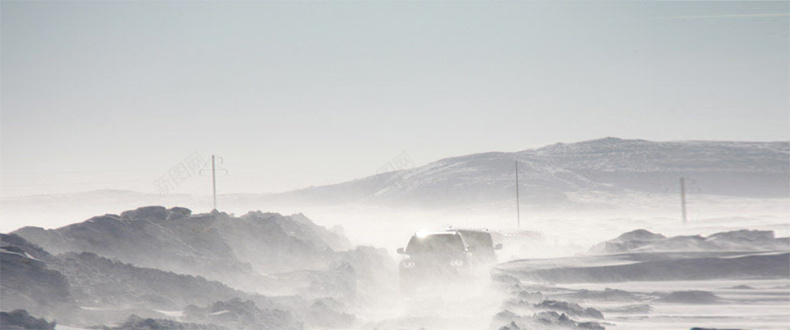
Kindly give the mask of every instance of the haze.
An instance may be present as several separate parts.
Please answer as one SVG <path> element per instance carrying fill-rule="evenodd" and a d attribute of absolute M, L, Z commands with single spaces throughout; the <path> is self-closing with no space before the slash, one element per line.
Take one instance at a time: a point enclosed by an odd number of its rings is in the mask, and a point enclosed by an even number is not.
<path fill-rule="evenodd" d="M 438 2 L 0 1 L 0 328 L 51 329 L 469 329 L 787 329 L 790 318 L 790 2 Z M 212 196 L 212 164 L 216 165 L 217 194 Z"/>
<path fill-rule="evenodd" d="M 197 151 L 205 161 L 212 154 L 222 155 L 229 173 L 220 175 L 220 193 L 276 192 L 370 176 L 405 152 L 417 166 L 445 157 L 488 151 L 515 151 L 560 142 L 572 142 L 608 136 L 657 140 L 788 141 L 788 2 L 593 2 L 589 3 L 509 2 L 375 2 L 288 3 L 284 2 L 3 2 L 2 7 L 2 196 L 12 196 L 112 189 L 157 193 L 156 179 Z M 169 193 L 209 194 L 209 178 L 196 176 L 171 189 Z"/>

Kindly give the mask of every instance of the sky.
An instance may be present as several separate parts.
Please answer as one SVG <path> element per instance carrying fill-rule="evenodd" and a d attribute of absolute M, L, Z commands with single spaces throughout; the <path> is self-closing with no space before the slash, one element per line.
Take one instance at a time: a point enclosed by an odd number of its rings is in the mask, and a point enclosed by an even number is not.
<path fill-rule="evenodd" d="M 718 140 L 785 141 L 790 139 L 790 2 L 368 2 L 346 1 L 310 2 L 4 1 L 0 3 L 0 196 L 66 193 L 99 189 L 120 189 L 151 193 L 210 194 L 210 176 L 199 168 L 215 153 L 222 168 L 217 177 L 219 193 L 253 193 L 276 192 L 340 182 L 372 175 L 405 156 L 417 166 L 446 157 L 489 151 L 517 151 L 560 142 L 574 142 L 610 136 L 654 140 Z"/>

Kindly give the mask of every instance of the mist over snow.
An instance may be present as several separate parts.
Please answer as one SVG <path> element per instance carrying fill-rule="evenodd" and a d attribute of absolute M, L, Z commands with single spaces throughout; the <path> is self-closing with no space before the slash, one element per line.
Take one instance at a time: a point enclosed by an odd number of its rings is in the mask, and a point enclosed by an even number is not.
<path fill-rule="evenodd" d="M 210 196 L 156 195 L 117 190 L 2 198 L 2 214 L 7 231 L 2 238 L 2 322 L 42 326 L 90 327 L 100 325 L 114 329 L 165 328 L 225 329 L 421 329 L 517 329 L 550 327 L 559 329 L 650 328 L 735 325 L 741 327 L 779 328 L 790 320 L 786 310 L 790 295 L 790 193 L 787 189 L 790 163 L 790 142 L 657 142 L 608 138 L 571 144 L 559 144 L 511 153 L 484 153 L 444 159 L 418 167 L 376 175 L 344 183 L 275 194 L 220 194 L 219 211 L 205 212 Z M 499 264 L 478 268 L 469 282 L 422 288 L 411 294 L 402 294 L 398 280 L 403 257 L 395 253 L 417 231 L 449 228 L 487 228 L 503 249 L 496 252 Z M 687 178 L 688 223 L 680 223 L 679 177 Z M 515 162 L 519 162 L 520 228 L 516 227 Z M 738 308 L 737 321 L 719 311 Z M 742 309 L 755 304 L 763 307 L 761 312 Z"/>
<path fill-rule="evenodd" d="M 220 210 L 241 215 L 253 209 L 291 214 L 302 213 L 325 226 L 341 226 L 353 242 L 396 248 L 410 233 L 422 229 L 444 228 L 449 225 L 509 229 L 515 227 L 515 163 L 519 162 L 519 188 L 523 228 L 543 232 L 560 242 L 586 246 L 610 238 L 615 234 L 640 228 L 675 234 L 706 234 L 725 229 L 765 229 L 774 230 L 784 235 L 790 234 L 786 220 L 790 210 L 790 142 L 724 142 L 700 141 L 657 142 L 610 138 L 567 144 L 558 144 L 511 153 L 492 152 L 442 159 L 422 166 L 378 174 L 348 182 L 274 194 L 219 194 Z M 195 210 L 210 211 L 212 197 L 174 194 L 160 195 L 114 190 L 101 190 L 81 193 L 0 198 L 0 214 L 3 218 L 2 229 L 9 232 L 27 224 L 50 228 L 58 227 L 105 213 L 118 213 L 144 205 L 182 206 Z M 680 227 L 680 176 L 686 178 L 689 224 Z M 577 222 L 584 222 L 589 226 L 579 227 Z"/>
<path fill-rule="evenodd" d="M 351 329 L 370 330 L 789 329 L 790 311 L 790 1 L 4 1 L 0 2 L 0 329 L 107 330 L 203 329 L 208 330 L 286 330 Z"/>

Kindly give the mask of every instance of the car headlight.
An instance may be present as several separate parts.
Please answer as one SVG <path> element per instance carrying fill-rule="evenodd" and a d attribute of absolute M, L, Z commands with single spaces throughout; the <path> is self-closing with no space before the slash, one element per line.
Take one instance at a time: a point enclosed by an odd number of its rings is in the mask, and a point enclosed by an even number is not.
<path fill-rule="evenodd" d="M 452 260 L 450 263 L 451 266 L 458 267 L 463 266 L 464 262 L 464 261 L 459 259 L 457 260 Z"/>
<path fill-rule="evenodd" d="M 411 268 L 415 266 L 415 263 L 413 261 L 409 261 L 407 260 L 402 262 L 402 266 L 405 268 Z"/>

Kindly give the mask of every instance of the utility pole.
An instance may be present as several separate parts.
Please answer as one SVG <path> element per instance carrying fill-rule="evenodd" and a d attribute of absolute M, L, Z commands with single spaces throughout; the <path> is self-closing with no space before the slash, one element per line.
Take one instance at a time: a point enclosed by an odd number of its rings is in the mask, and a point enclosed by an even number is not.
<path fill-rule="evenodd" d="M 516 190 L 517 218 L 517 228 L 521 229 L 520 228 L 520 209 L 519 188 L 519 184 L 518 179 L 519 175 L 518 168 L 518 161 L 516 161 L 515 164 L 516 184 Z"/>
<path fill-rule="evenodd" d="M 687 224 L 687 220 L 686 199 L 685 184 L 685 180 L 682 176 L 680 179 L 681 205 L 682 217 L 682 219 L 683 224 Z"/>
<path fill-rule="evenodd" d="M 221 167 L 224 162 L 223 158 L 220 156 L 218 157 L 212 154 L 211 159 L 211 166 L 212 188 L 212 192 L 213 204 L 212 202 L 213 210 L 211 211 L 217 211 L 217 200 L 216 179 L 216 171 L 218 170 L 228 172 L 227 170 Z M 208 171 L 208 169 L 201 169 L 200 173 L 201 175 L 204 171 Z M 220 168 L 217 168 L 217 160 L 220 164 Z M 208 164 L 204 164 L 204 168 L 205 166 Z"/>
<path fill-rule="evenodd" d="M 213 211 L 217 211 L 217 205 L 216 188 L 216 184 L 215 155 L 211 155 L 212 171 L 212 180 L 213 200 Z"/>

